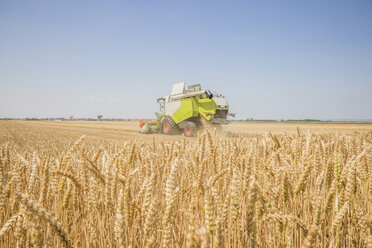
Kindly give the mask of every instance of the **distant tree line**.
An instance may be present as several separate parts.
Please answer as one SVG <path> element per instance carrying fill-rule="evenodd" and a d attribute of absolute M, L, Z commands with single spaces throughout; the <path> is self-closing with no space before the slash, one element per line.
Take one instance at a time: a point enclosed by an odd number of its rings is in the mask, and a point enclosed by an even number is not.
<path fill-rule="evenodd" d="M 15 120 L 38 121 L 103 121 L 101 120 L 108 121 L 138 121 L 141 119 L 133 118 L 103 118 L 103 116 L 98 114 L 97 118 L 73 118 L 75 117 L 71 116 L 68 118 L 63 117 L 43 118 L 34 118 L 36 117 L 28 118 L 0 118 L 0 120 Z M 279 120 L 273 119 L 261 119 L 247 118 L 245 119 L 232 119 L 229 121 L 234 122 L 310 122 L 320 122 L 327 123 L 325 122 L 342 123 L 372 123 L 372 120 L 366 119 L 368 120 L 329 120 L 307 119 L 283 119 Z"/>
<path fill-rule="evenodd" d="M 106 119 L 100 118 L 101 119 L 95 118 L 67 118 L 63 117 L 49 118 L 37 118 L 31 117 L 33 118 L 0 118 L 0 120 L 17 120 L 36 121 L 102 121 L 100 120 L 109 121 L 136 121 L 140 119 L 128 118 L 104 118 Z"/>

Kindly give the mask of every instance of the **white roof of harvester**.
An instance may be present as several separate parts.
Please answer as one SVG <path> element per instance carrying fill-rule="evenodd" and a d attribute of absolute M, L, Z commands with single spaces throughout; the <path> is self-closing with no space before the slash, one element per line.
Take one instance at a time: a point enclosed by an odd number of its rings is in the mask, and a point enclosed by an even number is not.
<path fill-rule="evenodd" d="M 174 84 L 172 88 L 171 94 L 172 96 L 175 95 L 184 94 L 185 92 L 185 82 L 181 82 L 181 83 Z"/>
<path fill-rule="evenodd" d="M 188 86 L 188 90 L 185 89 L 185 82 L 181 82 L 181 83 L 174 84 L 172 88 L 171 96 L 179 95 L 184 94 L 200 91 L 202 91 L 201 86 L 200 84 L 196 84 L 190 85 Z"/>

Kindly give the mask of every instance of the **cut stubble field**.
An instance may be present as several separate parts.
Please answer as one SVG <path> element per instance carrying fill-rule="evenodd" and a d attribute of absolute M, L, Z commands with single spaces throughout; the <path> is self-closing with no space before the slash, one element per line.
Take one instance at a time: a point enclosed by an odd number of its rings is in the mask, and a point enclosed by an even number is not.
<path fill-rule="evenodd" d="M 180 135 L 139 134 L 138 122 L 99 121 L 0 121 L 0 247 L 367 247 L 372 248 L 371 222 L 372 218 L 372 124 L 234 122 L 224 127 L 222 135 L 212 130 L 201 132 L 197 137 L 187 138 Z"/>
<path fill-rule="evenodd" d="M 155 134 L 145 135 L 139 133 L 139 125 L 138 121 L 0 121 L 0 132 L 2 136 L 11 135 L 12 131 L 22 130 L 27 131 L 27 135 L 38 135 L 42 133 L 56 137 L 63 136 L 74 136 L 78 138 L 83 135 L 90 138 L 98 140 L 96 142 L 105 141 L 116 142 L 127 141 L 134 139 L 140 139 L 145 141 L 152 140 L 153 138 L 169 142 L 178 140 L 181 136 L 177 135 L 173 135 L 169 136 L 161 134 Z M 230 133 L 232 137 L 236 137 L 240 136 L 245 137 L 259 136 L 270 131 L 273 134 L 295 134 L 298 127 L 303 133 L 309 130 L 313 133 L 323 134 L 326 133 L 337 133 L 341 135 L 352 135 L 357 132 L 366 133 L 372 130 L 372 123 L 322 123 L 318 122 L 312 123 L 300 122 L 287 123 L 289 122 L 232 122 L 228 125 L 223 125 L 223 131 Z"/>

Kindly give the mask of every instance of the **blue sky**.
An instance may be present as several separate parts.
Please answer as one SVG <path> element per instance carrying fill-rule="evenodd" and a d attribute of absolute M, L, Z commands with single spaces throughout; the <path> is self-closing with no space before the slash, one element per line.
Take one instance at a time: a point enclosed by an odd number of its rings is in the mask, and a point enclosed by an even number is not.
<path fill-rule="evenodd" d="M 56 117 L 60 116 L 95 117 L 99 114 L 109 118 L 150 118 L 158 108 L 155 98 L 170 94 L 172 84 L 182 81 L 201 83 L 203 87 L 223 93 L 230 103 L 231 112 L 237 113 L 237 118 L 284 119 L 310 118 L 323 119 L 372 119 L 372 0 L 302 1 L 108 1 L 34 1 L 0 0 L 0 117 Z"/>

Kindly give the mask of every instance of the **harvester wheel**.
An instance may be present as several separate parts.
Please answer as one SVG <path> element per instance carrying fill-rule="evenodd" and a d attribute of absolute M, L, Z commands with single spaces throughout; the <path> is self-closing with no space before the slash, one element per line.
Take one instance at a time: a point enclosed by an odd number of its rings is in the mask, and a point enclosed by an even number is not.
<path fill-rule="evenodd" d="M 184 133 L 186 137 L 190 137 L 195 135 L 196 131 L 196 124 L 192 122 L 189 121 L 184 124 Z"/>
<path fill-rule="evenodd" d="M 165 134 L 174 134 L 176 132 L 177 128 L 177 127 L 174 121 L 168 116 L 164 116 L 162 119 L 162 132 Z"/>

